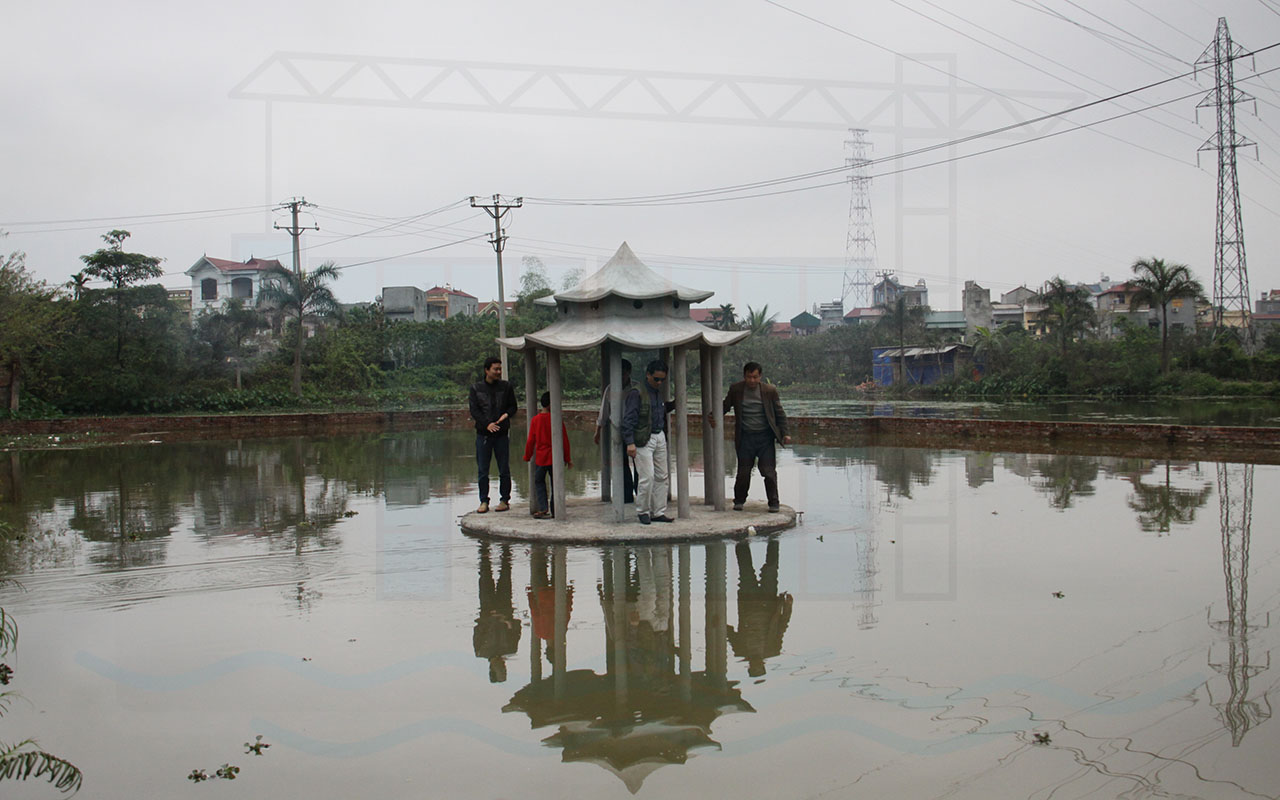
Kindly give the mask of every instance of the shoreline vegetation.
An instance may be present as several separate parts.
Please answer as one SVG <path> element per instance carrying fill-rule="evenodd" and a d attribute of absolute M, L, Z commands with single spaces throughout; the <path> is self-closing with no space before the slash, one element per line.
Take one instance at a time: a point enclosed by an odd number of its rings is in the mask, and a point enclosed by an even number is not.
<path fill-rule="evenodd" d="M 464 315 L 424 322 L 389 321 L 378 303 L 341 307 L 323 300 L 333 275 L 323 267 L 299 276 L 279 275 L 279 291 L 262 291 L 252 306 L 237 298 L 192 320 L 152 278 L 151 258 L 123 250 L 128 231 L 111 231 L 103 249 L 82 258 L 88 266 L 60 288 L 30 278 L 21 252 L 0 260 L 0 421 L 124 415 L 272 413 L 342 410 L 447 408 L 462 404 L 485 356 L 496 354 L 497 317 Z M 768 306 L 738 314 L 730 304 L 712 311 L 715 327 L 751 330 L 751 336 L 731 349 L 725 361 L 724 385 L 738 379 L 743 362 L 763 363 L 765 378 L 782 388 L 784 400 L 1059 402 L 1066 399 L 1121 400 L 1216 397 L 1280 400 L 1280 326 L 1258 332 L 1259 342 L 1246 348 L 1234 330 L 1172 328 L 1164 337 L 1159 327 L 1116 320 L 1103 327 L 1090 313 L 1077 319 L 1058 311 L 1035 323 L 1038 332 L 1015 326 L 977 329 L 968 336 L 976 366 L 933 386 L 877 387 L 871 380 L 873 346 L 937 346 L 960 340 L 964 331 L 943 332 L 926 326 L 926 307 L 885 309 L 880 323 L 840 324 L 805 335 L 775 336 Z M 526 258 L 506 330 L 513 338 L 543 328 L 555 319 L 555 311 L 533 303 L 552 292 L 539 261 Z M 599 396 L 599 352 L 592 350 L 562 356 L 562 381 L 569 406 L 591 407 Z M 523 398 L 523 356 L 512 352 L 507 375 Z M 696 397 L 702 380 L 695 355 L 688 363 L 690 397 Z M 627 353 L 638 366 L 661 353 Z M 109 282 L 109 288 L 88 288 L 93 276 Z M 539 364 L 539 385 L 546 386 L 545 364 Z"/>

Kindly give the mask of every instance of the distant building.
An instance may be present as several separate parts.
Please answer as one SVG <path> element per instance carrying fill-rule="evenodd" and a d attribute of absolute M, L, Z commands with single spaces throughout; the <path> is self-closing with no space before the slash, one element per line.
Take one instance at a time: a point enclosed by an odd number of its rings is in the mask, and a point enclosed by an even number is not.
<path fill-rule="evenodd" d="M 491 300 L 480 306 L 478 312 L 479 315 L 497 316 L 499 304 L 497 300 Z M 503 305 L 506 314 L 510 315 L 514 313 L 516 309 L 516 301 L 505 301 Z"/>
<path fill-rule="evenodd" d="M 874 382 L 884 386 L 893 385 L 899 364 L 904 385 L 930 385 L 958 374 L 980 373 L 981 369 L 973 363 L 973 347 L 965 344 L 955 343 L 936 347 L 909 346 L 902 348 L 886 346 L 872 348 L 872 365 Z"/>
<path fill-rule="evenodd" d="M 872 287 L 872 303 L 876 306 L 896 302 L 899 297 L 905 297 L 907 306 L 923 306 L 928 305 L 928 291 L 924 279 L 919 279 L 915 286 L 902 286 L 895 277 L 890 275 L 885 277 Z"/>
<path fill-rule="evenodd" d="M 882 309 L 876 308 L 853 308 L 844 315 L 844 320 L 845 324 L 874 324 L 883 314 Z"/>
<path fill-rule="evenodd" d="M 819 304 L 817 314 L 820 329 L 825 329 L 843 324 L 844 311 L 843 306 L 843 300 L 837 299 L 827 303 Z"/>
<path fill-rule="evenodd" d="M 166 291 L 170 301 L 177 309 L 190 316 L 192 309 L 192 290 L 188 289 L 177 290 L 171 289 Z"/>
<path fill-rule="evenodd" d="M 1135 325 L 1146 325 L 1159 328 L 1164 319 L 1158 309 L 1153 309 L 1148 302 L 1136 300 L 1141 289 L 1136 284 L 1125 282 L 1113 286 L 1097 294 L 1095 298 L 1098 312 L 1098 327 L 1100 335 L 1108 337 L 1115 336 L 1122 324 Z M 1197 318 L 1195 297 L 1171 299 L 1167 308 L 1167 318 L 1170 329 L 1194 330 Z"/>
<path fill-rule="evenodd" d="M 788 339 L 792 337 L 793 331 L 790 322 L 773 322 L 768 333 L 769 336 L 782 339 Z"/>
<path fill-rule="evenodd" d="M 1273 327 L 1280 326 L 1280 290 L 1274 289 L 1264 293 L 1256 303 L 1256 310 L 1251 320 L 1260 331 Z"/>
<path fill-rule="evenodd" d="M 814 315 L 808 312 L 802 312 L 790 320 L 790 325 L 794 336 L 800 336 L 811 335 L 819 329 L 820 325 L 820 320 Z"/>
<path fill-rule="evenodd" d="M 1019 287 L 1001 295 L 1000 303 L 1005 304 L 1022 306 L 1038 297 L 1039 293 L 1032 290 L 1024 286 Z"/>
<path fill-rule="evenodd" d="M 992 304 L 990 298 L 990 291 L 982 287 L 972 280 L 966 280 L 962 296 L 963 315 L 966 339 L 972 340 L 975 332 L 978 328 L 993 330 L 995 326 Z"/>
<path fill-rule="evenodd" d="M 266 273 L 273 268 L 284 268 L 280 261 L 274 259 L 268 260 L 254 258 L 241 262 L 212 258 L 206 255 L 197 260 L 185 273 L 191 277 L 192 285 L 191 291 L 192 299 L 190 311 L 193 318 L 204 312 L 218 309 L 226 299 L 242 299 L 247 307 L 255 305 Z"/>
<path fill-rule="evenodd" d="M 475 316 L 478 312 L 478 299 L 468 293 L 455 289 L 449 284 L 428 289 L 425 293 L 428 319 L 447 319 L 457 316 Z"/>
<path fill-rule="evenodd" d="M 691 319 L 698 323 L 708 327 L 715 327 L 716 321 L 713 315 L 713 309 L 705 308 L 689 308 L 689 314 Z"/>
<path fill-rule="evenodd" d="M 447 284 L 443 287 L 437 286 L 425 291 L 412 286 L 385 287 L 382 296 L 383 314 L 388 321 L 403 321 L 424 322 L 434 320 L 444 320 L 457 316 L 472 316 L 480 312 L 478 299 Z"/>

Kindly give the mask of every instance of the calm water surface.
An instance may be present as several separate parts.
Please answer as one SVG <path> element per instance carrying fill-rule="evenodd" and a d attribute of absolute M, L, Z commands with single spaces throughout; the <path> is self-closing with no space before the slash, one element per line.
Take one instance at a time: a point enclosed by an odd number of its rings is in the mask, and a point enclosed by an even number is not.
<path fill-rule="evenodd" d="M 0 546 L 0 572 L 22 584 L 0 587 L 0 603 L 22 626 L 13 686 L 26 696 L 0 722 L 4 741 L 29 736 L 83 768 L 88 798 L 258 797 L 485 798 L 893 798 L 1280 797 L 1280 721 L 1271 720 L 1280 669 L 1270 658 L 1280 629 L 1280 468 L 1272 466 L 887 448 L 795 447 L 779 457 L 782 499 L 805 513 L 800 527 L 772 538 L 658 547 L 545 547 L 484 542 L 461 535 L 455 520 L 476 504 L 470 434 L 429 432 L 0 453 L 0 519 L 22 538 Z M 238 781 L 192 785 L 185 776 L 228 763 L 241 767 Z M 55 797 L 47 786 L 4 783 L 3 797 Z M 571 493 L 597 491 L 595 471 L 574 469 Z M 579 468 L 590 461 L 586 435 L 573 437 Z M 244 751 L 258 733 L 272 746 L 259 758 Z"/>

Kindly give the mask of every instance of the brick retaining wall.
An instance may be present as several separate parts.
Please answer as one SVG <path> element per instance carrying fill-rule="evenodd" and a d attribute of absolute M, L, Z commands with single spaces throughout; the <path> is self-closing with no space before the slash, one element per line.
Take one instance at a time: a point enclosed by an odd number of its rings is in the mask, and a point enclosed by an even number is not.
<path fill-rule="evenodd" d="M 1259 463 L 1280 463 L 1280 427 L 1193 426 L 1158 424 L 887 417 L 792 417 L 792 433 L 798 444 L 862 446 L 902 446 L 978 450 L 1098 453 L 1211 460 L 1240 458 Z M 469 428 L 470 418 L 466 409 L 433 410 L 215 415 L 98 417 L 0 421 L 0 436 L 73 436 L 86 434 L 116 442 L 139 438 L 179 439 L 321 435 L 367 431 L 400 431 Z M 565 411 L 567 426 L 581 430 L 593 429 L 596 411 L 589 410 Z M 690 431 L 695 437 L 701 434 L 700 418 L 690 415 Z M 523 412 L 514 421 L 517 431 L 525 425 Z"/>

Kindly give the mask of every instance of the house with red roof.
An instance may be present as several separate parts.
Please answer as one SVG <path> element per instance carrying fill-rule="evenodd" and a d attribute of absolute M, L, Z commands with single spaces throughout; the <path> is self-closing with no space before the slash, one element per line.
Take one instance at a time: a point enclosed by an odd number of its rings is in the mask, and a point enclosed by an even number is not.
<path fill-rule="evenodd" d="M 234 298 L 243 300 L 246 306 L 255 306 L 261 289 L 263 277 L 272 268 L 284 268 L 279 260 L 252 258 L 243 262 L 214 258 L 203 255 L 185 273 L 191 277 L 191 314 L 193 319 L 202 313 L 219 309 L 226 300 Z"/>
<path fill-rule="evenodd" d="M 478 300 L 475 296 L 445 284 L 424 291 L 412 286 L 384 287 L 381 299 L 384 314 L 387 321 L 408 321 L 421 322 L 435 320 L 445 320 L 455 316 L 475 316 L 479 310 Z"/>

